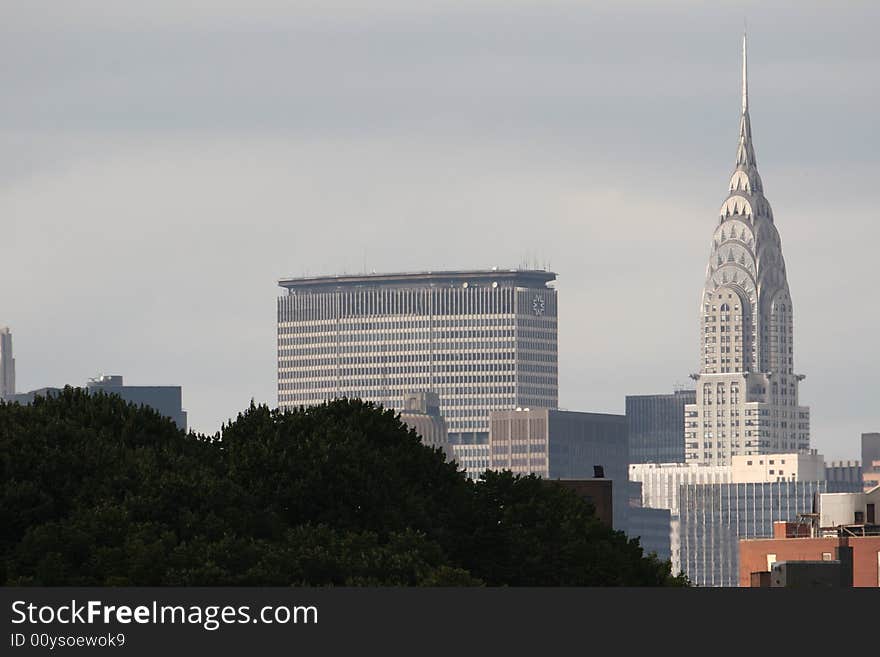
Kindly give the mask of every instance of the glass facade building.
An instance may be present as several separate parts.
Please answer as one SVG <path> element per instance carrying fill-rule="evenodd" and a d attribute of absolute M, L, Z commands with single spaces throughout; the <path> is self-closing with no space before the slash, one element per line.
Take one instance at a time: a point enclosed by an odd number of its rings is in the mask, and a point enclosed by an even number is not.
<path fill-rule="evenodd" d="M 774 521 L 793 521 L 799 514 L 813 512 L 815 495 L 827 492 L 826 481 L 789 481 L 762 483 L 682 484 L 679 493 L 680 535 L 680 551 L 681 567 L 695 586 L 736 587 L 739 582 L 739 539 L 772 538 Z"/>
<path fill-rule="evenodd" d="M 628 485 L 626 419 L 621 415 L 570 411 L 542 408 L 492 411 L 489 443 L 490 451 L 489 468 L 495 470 L 510 470 L 516 474 L 534 474 L 547 479 L 580 480 L 594 478 L 594 466 L 603 466 L 604 477 L 613 481 L 613 522 L 616 529 L 626 530 L 628 502 L 627 497 Z"/>
<path fill-rule="evenodd" d="M 636 395 L 626 396 L 626 416 L 630 463 L 681 463 L 685 461 L 684 437 L 684 424 L 685 404 L 694 404 L 696 400 L 696 390 L 677 390 L 671 394 Z"/>
<path fill-rule="evenodd" d="M 557 295 L 552 286 L 557 274 L 542 270 L 480 270 L 298 278 L 281 280 L 278 285 L 286 290 L 277 302 L 278 398 L 279 407 L 309 406 L 340 397 L 357 397 L 401 410 L 406 392 L 431 391 L 439 395 L 441 412 L 448 425 L 451 443 L 487 443 L 490 410 L 523 407 L 557 407 L 558 401 L 557 334 Z"/>

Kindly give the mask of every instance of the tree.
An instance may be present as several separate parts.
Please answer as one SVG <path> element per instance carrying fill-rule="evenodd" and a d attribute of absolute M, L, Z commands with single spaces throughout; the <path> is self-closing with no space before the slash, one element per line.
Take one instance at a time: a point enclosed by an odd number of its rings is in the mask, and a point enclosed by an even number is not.
<path fill-rule="evenodd" d="M 339 400 L 320 406 L 284 412 L 253 404 L 214 436 L 186 434 L 151 409 L 127 404 L 118 397 L 68 388 L 55 398 L 39 398 L 30 406 L 0 403 L 0 582 L 11 585 L 531 585 L 675 584 L 666 565 L 642 556 L 640 546 L 601 524 L 577 496 L 534 478 L 491 472 L 479 484 L 470 481 L 436 449 L 425 446 L 395 413 L 358 400 Z"/>

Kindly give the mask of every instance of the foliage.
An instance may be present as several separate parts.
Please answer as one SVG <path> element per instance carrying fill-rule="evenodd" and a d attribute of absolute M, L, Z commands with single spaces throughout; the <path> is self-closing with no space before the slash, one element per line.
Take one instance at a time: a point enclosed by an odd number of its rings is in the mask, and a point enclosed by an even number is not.
<path fill-rule="evenodd" d="M 394 412 L 357 400 L 339 400 L 320 406 L 284 412 L 253 404 L 213 437 L 185 433 L 150 409 L 129 404 L 117 397 L 68 388 L 54 398 L 37 398 L 31 406 L 0 403 L 0 584 L 13 585 L 662 585 L 686 583 L 669 575 L 669 564 L 643 555 L 638 543 L 598 522 L 588 505 L 569 491 L 532 477 L 516 477 L 508 473 L 488 473 L 480 483 L 471 482 L 436 449 L 425 446 Z"/>

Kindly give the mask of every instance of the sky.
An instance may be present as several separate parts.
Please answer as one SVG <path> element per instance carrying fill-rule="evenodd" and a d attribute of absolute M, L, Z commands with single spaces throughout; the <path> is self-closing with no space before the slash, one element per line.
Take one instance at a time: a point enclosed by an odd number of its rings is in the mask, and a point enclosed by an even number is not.
<path fill-rule="evenodd" d="M 698 370 L 700 297 L 714 227 L 734 163 L 740 104 L 740 38 L 748 21 L 750 110 L 759 168 L 781 237 L 795 311 L 795 370 L 806 375 L 799 398 L 812 409 L 812 445 L 829 459 L 857 459 L 860 432 L 880 430 L 876 285 L 880 224 L 875 191 L 880 170 L 880 52 L 878 3 L 742 2 L 373 1 L 242 1 L 118 3 L 111 0 L 0 0 L 0 322 L 13 330 L 18 391 L 83 382 L 99 374 L 122 374 L 131 385 L 181 385 L 191 428 L 211 434 L 252 400 L 275 405 L 275 303 L 278 278 L 302 275 L 547 265 L 558 274 L 560 406 L 574 410 L 623 413 L 626 394 L 666 393 Z"/>

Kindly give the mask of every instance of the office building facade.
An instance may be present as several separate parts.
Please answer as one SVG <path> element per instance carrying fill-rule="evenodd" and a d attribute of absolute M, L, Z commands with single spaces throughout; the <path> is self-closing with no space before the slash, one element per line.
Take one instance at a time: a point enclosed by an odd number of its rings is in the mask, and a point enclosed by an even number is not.
<path fill-rule="evenodd" d="M 490 468 L 490 446 L 488 442 L 483 442 L 479 443 L 455 443 L 450 445 L 454 460 L 458 463 L 460 470 L 464 470 L 468 478 L 474 480 L 478 480 L 481 474 Z"/>
<path fill-rule="evenodd" d="M 677 390 L 670 394 L 640 395 L 631 395 L 626 397 L 626 415 L 629 446 L 629 463 L 680 463 L 685 461 L 684 440 L 684 416 L 685 406 L 696 402 L 696 390 Z"/>
<path fill-rule="evenodd" d="M 0 327 L 0 399 L 5 399 L 15 394 L 15 360 L 13 356 L 12 337 L 11 330 L 7 327 Z"/>
<path fill-rule="evenodd" d="M 834 492 L 859 492 L 864 489 L 863 480 L 863 471 L 860 461 L 848 460 L 846 461 L 833 461 L 826 463 L 825 470 L 825 478 L 829 486 L 829 491 Z"/>
<path fill-rule="evenodd" d="M 798 387 L 803 376 L 795 373 L 793 347 L 793 309 L 779 233 L 757 169 L 750 124 L 746 64 L 746 42 L 743 36 L 742 69 L 742 109 L 735 166 L 713 235 L 700 308 L 701 334 L 699 374 L 692 375 L 696 382 L 696 403 L 686 406 L 685 461 L 727 465 L 733 456 L 808 450 L 809 446 L 809 409 L 799 404 Z"/>
<path fill-rule="evenodd" d="M 127 402 L 152 408 L 160 414 L 173 420 L 181 430 L 186 431 L 187 427 L 187 413 L 182 407 L 182 386 L 137 386 L 125 385 L 122 375 L 101 375 L 95 378 L 89 379 L 85 387 L 91 393 L 101 392 L 118 395 Z"/>
<path fill-rule="evenodd" d="M 694 484 L 700 485 L 730 483 L 732 479 L 732 466 L 674 463 L 629 464 L 629 480 L 639 484 L 641 492 L 641 507 L 668 510 L 670 514 L 669 533 L 669 543 L 670 557 L 674 575 L 683 572 L 680 553 L 680 533 L 679 496 L 683 485 Z"/>
<path fill-rule="evenodd" d="M 83 388 L 91 393 L 102 392 L 106 394 L 114 394 L 120 397 L 125 401 L 137 405 L 143 405 L 153 409 L 163 416 L 172 419 L 181 430 L 186 431 L 187 427 L 187 413 L 182 407 L 182 388 L 178 386 L 135 386 L 125 385 L 121 375 L 101 375 L 89 380 Z M 50 387 L 44 387 L 24 393 L 18 393 L 10 397 L 9 401 L 21 404 L 31 404 L 36 397 L 46 397 L 58 395 L 62 392 L 64 388 Z"/>
<path fill-rule="evenodd" d="M 594 466 L 602 466 L 604 477 L 612 481 L 615 528 L 625 530 L 627 517 L 628 453 L 625 416 L 611 414 L 578 412 L 544 408 L 492 411 L 490 415 L 490 470 L 510 470 L 516 474 L 535 474 L 546 479 L 568 479 L 581 480 L 595 477 Z"/>
<path fill-rule="evenodd" d="M 278 366 L 277 371 L 278 401 L 280 408 L 314 405 L 338 397 L 357 397 L 401 410 L 405 393 L 417 389 L 439 394 L 441 412 L 448 425 L 451 443 L 487 443 L 490 410 L 523 407 L 557 407 L 558 401 L 557 334 L 557 292 L 551 285 L 557 274 L 541 270 L 480 270 L 286 279 L 278 282 L 285 291 L 277 303 Z"/>
<path fill-rule="evenodd" d="M 423 444 L 442 449 L 448 460 L 452 460 L 453 456 L 448 439 L 448 428 L 440 410 L 439 396 L 431 392 L 412 392 L 404 396 L 404 407 L 400 414 L 400 420 L 418 433 Z"/>
<path fill-rule="evenodd" d="M 739 540 L 773 537 L 773 523 L 813 512 L 815 496 L 827 491 L 826 481 L 775 481 L 769 482 L 683 485 L 679 493 L 680 541 L 680 560 L 682 569 L 695 586 L 736 587 L 739 583 Z"/>
<path fill-rule="evenodd" d="M 861 434 L 861 460 L 863 485 L 864 490 L 868 490 L 880 484 L 880 433 L 874 432 Z"/>

